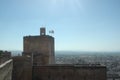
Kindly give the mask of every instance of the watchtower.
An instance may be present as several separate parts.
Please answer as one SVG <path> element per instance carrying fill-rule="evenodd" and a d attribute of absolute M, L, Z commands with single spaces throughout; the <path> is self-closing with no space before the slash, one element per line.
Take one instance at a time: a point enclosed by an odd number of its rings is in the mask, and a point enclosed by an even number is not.
<path fill-rule="evenodd" d="M 53 64 L 55 63 L 54 48 L 54 37 L 47 35 L 46 34 L 46 30 L 43 26 L 41 29 L 40 27 L 40 35 L 36 36 L 26 36 L 22 39 L 24 40 L 23 43 L 24 46 L 23 55 L 26 55 L 33 56 L 33 63 L 37 65 L 40 65 Z"/>

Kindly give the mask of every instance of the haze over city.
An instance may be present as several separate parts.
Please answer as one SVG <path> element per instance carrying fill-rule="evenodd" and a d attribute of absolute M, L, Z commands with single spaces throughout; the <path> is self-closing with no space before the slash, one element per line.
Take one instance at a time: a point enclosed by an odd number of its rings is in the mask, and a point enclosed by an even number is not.
<path fill-rule="evenodd" d="M 120 2 L 119 0 L 0 0 L 0 49 L 3 50 L 23 50 L 23 36 L 32 35 L 38 35 L 40 34 L 39 29 L 41 27 L 46 27 L 47 31 L 47 34 L 49 34 L 55 37 L 55 50 L 58 51 L 120 51 L 120 4 L 119 6 Z M 50 34 L 48 30 L 54 30 L 54 34 Z"/>

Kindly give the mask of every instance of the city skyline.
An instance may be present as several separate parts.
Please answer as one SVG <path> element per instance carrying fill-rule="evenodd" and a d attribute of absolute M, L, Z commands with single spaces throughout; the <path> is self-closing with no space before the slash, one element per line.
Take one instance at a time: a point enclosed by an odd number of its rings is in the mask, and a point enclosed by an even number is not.
<path fill-rule="evenodd" d="M 51 35 L 55 37 L 55 50 L 58 51 L 120 51 L 120 4 L 119 6 L 120 2 L 119 0 L 68 0 L 70 1 L 62 0 L 33 0 L 10 0 L 12 1 L 6 0 L 1 0 L 0 3 L 0 49 L 3 50 L 23 50 L 23 36 L 33 35 L 39 35 L 40 33 L 40 27 L 46 27 L 47 31 L 47 34 L 49 34 L 49 29 L 50 30 L 54 30 L 54 34 L 50 34 Z"/>

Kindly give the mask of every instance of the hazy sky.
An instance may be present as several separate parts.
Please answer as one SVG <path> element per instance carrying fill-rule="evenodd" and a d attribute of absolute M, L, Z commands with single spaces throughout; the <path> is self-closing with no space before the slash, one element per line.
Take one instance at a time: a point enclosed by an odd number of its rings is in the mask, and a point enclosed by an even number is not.
<path fill-rule="evenodd" d="M 120 0 L 0 0 L 0 49 L 5 50 L 23 50 L 23 36 L 30 35 L 39 35 L 39 28 L 41 27 L 45 27 L 47 28 L 47 32 L 50 30 L 54 30 L 54 35 L 52 34 L 55 38 L 55 49 L 58 50 L 80 51 L 120 51 Z"/>

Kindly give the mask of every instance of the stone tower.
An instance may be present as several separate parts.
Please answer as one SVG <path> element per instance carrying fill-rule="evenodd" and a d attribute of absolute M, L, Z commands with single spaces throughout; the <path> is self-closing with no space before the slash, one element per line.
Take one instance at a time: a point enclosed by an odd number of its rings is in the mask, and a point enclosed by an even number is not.
<path fill-rule="evenodd" d="M 27 55 L 32 57 L 33 59 L 33 64 L 36 65 L 41 65 L 54 64 L 55 63 L 54 48 L 54 38 L 52 36 L 46 35 L 46 30 L 43 26 L 41 29 L 40 27 L 40 35 L 36 36 L 26 36 L 22 39 L 24 40 L 23 43 L 24 47 L 23 45 L 24 48 L 23 53 L 23 55 Z"/>

